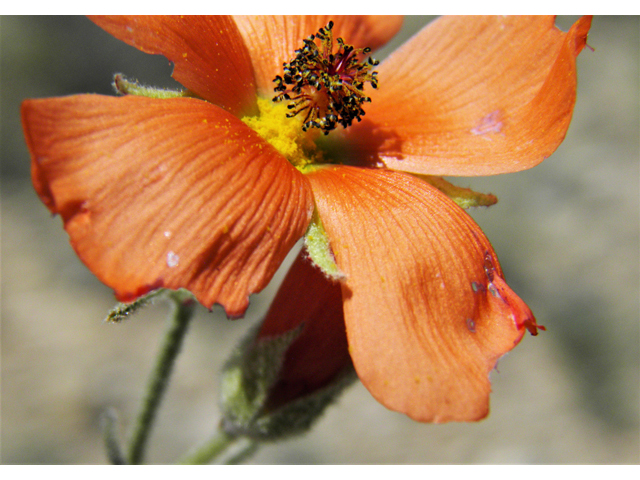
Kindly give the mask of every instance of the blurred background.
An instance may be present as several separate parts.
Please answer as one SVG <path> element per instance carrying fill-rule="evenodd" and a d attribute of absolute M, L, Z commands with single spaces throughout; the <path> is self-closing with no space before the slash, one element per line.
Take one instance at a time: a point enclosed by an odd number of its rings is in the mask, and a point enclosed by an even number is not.
<path fill-rule="evenodd" d="M 494 177 L 456 179 L 458 184 L 498 195 L 499 204 L 471 212 L 495 247 L 510 285 L 530 306 L 547 331 L 536 337 L 526 336 L 520 346 L 500 362 L 499 371 L 492 374 L 491 416 L 479 423 L 435 425 L 416 423 L 379 405 L 359 383 L 349 389 L 306 436 L 263 446 L 249 463 L 299 464 L 434 463 L 474 464 L 479 463 L 640 463 L 639 204 L 640 173 L 639 120 L 640 21 L 638 17 L 595 17 L 588 45 L 578 59 L 579 87 L 573 122 L 564 143 L 552 157 L 530 171 Z M 92 92 L 110 94 L 113 74 L 119 72 L 153 86 L 173 86 L 171 67 L 163 57 L 146 55 L 116 40 L 83 17 L 1 17 L 1 110 L 2 200 L 1 461 L 6 464 L 89 464 L 106 462 L 99 425 L 100 414 L 111 405 L 119 412 L 123 437 L 129 432 L 164 330 L 167 306 L 159 302 L 119 326 L 102 321 L 115 302 L 111 290 L 99 283 L 75 256 L 59 218 L 52 218 L 36 196 L 29 180 L 29 157 L 22 135 L 19 112 L 22 99 Z M 245 320 L 228 321 L 221 309 L 199 309 L 185 343 L 150 441 L 148 463 L 171 463 L 212 434 L 219 420 L 218 397 L 219 368 L 248 327 L 260 319 L 277 287 L 277 277 L 263 293 L 254 296 Z M 429 21 L 429 17 L 409 17 L 401 34 L 375 58 L 382 58 Z M 560 18 L 557 24 L 566 31 L 576 18 Z"/>

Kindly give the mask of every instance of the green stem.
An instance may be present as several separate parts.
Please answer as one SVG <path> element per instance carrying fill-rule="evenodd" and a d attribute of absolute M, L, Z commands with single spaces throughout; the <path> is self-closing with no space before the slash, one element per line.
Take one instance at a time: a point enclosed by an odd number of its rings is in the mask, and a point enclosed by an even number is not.
<path fill-rule="evenodd" d="M 200 465 L 209 463 L 222 453 L 235 442 L 240 438 L 232 436 L 220 429 L 216 433 L 210 440 L 200 447 L 193 453 L 186 456 L 177 463 L 181 464 Z"/>
<path fill-rule="evenodd" d="M 239 451 L 235 452 L 231 457 L 227 459 L 224 463 L 228 465 L 234 465 L 239 464 L 243 462 L 255 454 L 258 449 L 260 444 L 256 441 L 251 439 L 246 439 L 245 443 Z"/>
<path fill-rule="evenodd" d="M 122 465 L 126 464 L 126 461 L 119 443 L 117 429 L 117 413 L 113 408 L 109 408 L 103 413 L 101 420 L 104 440 L 107 452 L 107 456 L 112 465 Z"/>
<path fill-rule="evenodd" d="M 165 336 L 161 350 L 148 384 L 146 394 L 138 414 L 136 426 L 130 441 L 128 453 L 128 464 L 140 464 L 143 458 L 146 445 L 156 412 L 165 390 L 174 364 L 196 304 L 190 295 L 179 291 L 169 293 L 169 298 L 173 300 L 174 309 L 170 324 Z"/>

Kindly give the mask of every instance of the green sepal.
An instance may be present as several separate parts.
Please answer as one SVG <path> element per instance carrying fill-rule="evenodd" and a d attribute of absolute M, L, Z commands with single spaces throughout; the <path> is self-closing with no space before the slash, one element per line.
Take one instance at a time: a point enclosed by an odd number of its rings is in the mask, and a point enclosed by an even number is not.
<path fill-rule="evenodd" d="M 265 440 L 277 440 L 306 432 L 323 413 L 326 407 L 330 405 L 344 389 L 354 383 L 358 378 L 352 363 L 343 369 L 326 387 L 315 391 L 311 394 L 291 402 L 272 412 L 265 413 L 256 419 L 251 433 L 254 438 Z"/>
<path fill-rule="evenodd" d="M 175 90 L 155 88 L 142 85 L 136 81 L 128 80 L 121 74 L 116 74 L 112 84 L 116 91 L 118 93 L 122 95 L 131 95 L 142 96 L 150 98 L 161 99 L 188 97 L 194 97 L 193 93 L 188 90 Z"/>
<path fill-rule="evenodd" d="M 242 430 L 250 429 L 250 426 L 261 411 L 267 399 L 270 390 L 277 380 L 287 350 L 303 329 L 301 325 L 296 328 L 282 335 L 274 337 L 266 337 L 256 341 L 258 329 L 254 328 L 247 337 L 243 339 L 223 368 L 221 385 L 222 399 L 222 408 L 226 422 L 234 425 L 235 429 Z"/>
<path fill-rule="evenodd" d="M 463 209 L 467 209 L 471 207 L 486 206 L 494 205 L 498 201 L 497 197 L 491 194 L 487 194 L 476 192 L 470 189 L 457 186 L 452 184 L 441 177 L 415 174 L 415 176 L 427 182 L 442 192 L 450 198 Z"/>
<path fill-rule="evenodd" d="M 304 243 L 306 250 L 314 264 L 319 267 L 325 275 L 335 281 L 342 280 L 347 276 L 340 270 L 335 262 L 335 258 L 331 249 L 329 240 L 318 214 L 317 210 L 315 210 L 311 221 L 304 237 Z"/>
<path fill-rule="evenodd" d="M 222 405 L 223 419 L 220 427 L 229 435 L 236 437 L 246 437 L 262 441 L 272 441 L 303 433 L 308 430 L 337 396 L 358 378 L 353 367 L 350 363 L 326 386 L 311 393 L 272 410 L 267 409 L 266 405 L 271 389 L 277 383 L 287 350 L 300 334 L 304 325 L 300 326 L 281 335 L 255 340 L 259 329 L 253 329 L 235 350 L 223 369 L 222 378 Z"/>

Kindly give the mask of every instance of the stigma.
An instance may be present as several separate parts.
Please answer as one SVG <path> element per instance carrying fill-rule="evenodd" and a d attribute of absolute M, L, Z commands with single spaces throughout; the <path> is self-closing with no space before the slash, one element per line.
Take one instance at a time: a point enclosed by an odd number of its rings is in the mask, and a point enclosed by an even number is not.
<path fill-rule="evenodd" d="M 342 38 L 337 39 L 338 49 L 334 54 L 333 25 L 331 20 L 327 25 L 303 41 L 303 47 L 295 51 L 296 57 L 284 65 L 284 76 L 276 76 L 274 90 L 278 94 L 273 98 L 274 102 L 289 101 L 287 117 L 303 115 L 302 130 L 306 131 L 311 128 L 317 128 L 323 131 L 325 135 L 341 124 L 346 129 L 355 120 L 360 121 L 365 113 L 361 105 L 372 100 L 363 93 L 364 86 L 368 81 L 374 89 L 378 87 L 377 72 L 371 69 L 380 63 L 370 57 L 362 61 L 359 57 L 370 52 L 371 48 L 356 49 L 352 46 L 344 43 Z"/>

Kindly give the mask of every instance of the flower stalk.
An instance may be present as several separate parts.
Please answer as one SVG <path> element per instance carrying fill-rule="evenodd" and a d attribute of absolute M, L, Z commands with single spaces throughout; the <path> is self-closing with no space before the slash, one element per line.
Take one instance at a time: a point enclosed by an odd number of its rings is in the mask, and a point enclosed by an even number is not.
<path fill-rule="evenodd" d="M 129 444 L 127 459 L 129 464 L 138 464 L 142 463 L 148 439 L 155 416 L 165 390 L 177 356 L 179 352 L 196 304 L 191 295 L 183 291 L 169 292 L 168 296 L 173 302 L 174 308 L 161 350 L 148 384 L 146 394 L 138 414 L 135 428 Z"/>
<path fill-rule="evenodd" d="M 232 435 L 221 428 L 216 431 L 213 437 L 199 447 L 193 452 L 187 455 L 177 463 L 179 464 L 201 465 L 210 463 L 235 443 L 240 437 Z"/>
<path fill-rule="evenodd" d="M 103 438 L 105 445 L 107 457 L 112 465 L 123 465 L 127 463 L 118 438 L 117 428 L 118 422 L 117 414 L 114 408 L 109 408 L 102 416 L 101 423 L 103 434 Z"/>
<path fill-rule="evenodd" d="M 227 465 L 234 465 L 242 463 L 248 459 L 256 453 L 261 443 L 253 439 L 248 438 L 244 438 L 243 443 L 233 454 L 226 459 L 223 463 Z"/>
<path fill-rule="evenodd" d="M 230 465 L 242 463 L 256 453 L 260 445 L 260 442 L 251 438 L 231 435 L 221 427 L 210 439 L 191 453 L 176 463 L 184 465 L 201 465 L 210 464 L 231 448 L 235 446 L 230 453 L 223 460 L 215 463 Z"/>

